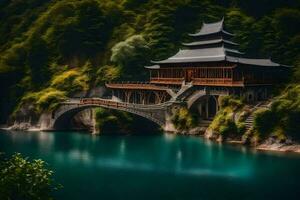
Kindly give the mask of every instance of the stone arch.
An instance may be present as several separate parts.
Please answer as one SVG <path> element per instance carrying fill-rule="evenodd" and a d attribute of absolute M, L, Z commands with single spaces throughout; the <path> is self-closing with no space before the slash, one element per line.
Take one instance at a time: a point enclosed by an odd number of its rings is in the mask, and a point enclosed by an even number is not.
<path fill-rule="evenodd" d="M 213 96 L 209 96 L 208 99 L 208 118 L 213 118 L 216 114 L 218 111 L 218 101 L 216 97 L 217 96 L 211 95 Z"/>
<path fill-rule="evenodd" d="M 74 117 L 75 115 L 84 110 L 94 108 L 100 107 L 102 108 L 111 109 L 115 110 L 128 112 L 135 115 L 146 119 L 152 123 L 153 123 L 163 128 L 164 124 L 164 123 L 153 116 L 153 114 L 146 114 L 141 111 L 137 111 L 128 109 L 118 109 L 113 107 L 109 107 L 97 105 L 86 105 L 80 106 L 76 105 L 70 108 L 69 108 L 62 112 L 60 112 L 58 116 L 53 115 L 53 118 L 52 129 L 57 130 L 67 130 L 71 128 L 71 121 Z"/>
<path fill-rule="evenodd" d="M 200 97 L 196 100 L 192 102 L 194 103 L 191 105 L 190 106 L 190 110 L 194 112 L 198 112 L 198 113 L 202 119 L 209 119 L 213 118 L 216 114 L 218 112 L 219 108 L 218 96 L 212 95 L 201 95 L 203 96 L 198 96 Z"/>

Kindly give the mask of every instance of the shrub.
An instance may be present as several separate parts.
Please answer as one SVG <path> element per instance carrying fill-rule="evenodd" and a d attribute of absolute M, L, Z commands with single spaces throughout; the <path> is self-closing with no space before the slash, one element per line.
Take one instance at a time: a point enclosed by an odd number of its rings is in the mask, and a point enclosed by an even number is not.
<path fill-rule="evenodd" d="M 219 103 L 221 108 L 231 107 L 233 110 L 237 110 L 243 107 L 244 104 L 243 104 L 242 100 L 236 97 L 230 96 L 220 96 L 219 99 Z"/>
<path fill-rule="evenodd" d="M 187 108 L 180 108 L 179 110 L 173 113 L 172 120 L 173 125 L 174 123 L 175 128 L 181 131 L 188 130 L 196 126 L 196 117 L 191 114 Z"/>
<path fill-rule="evenodd" d="M 44 111 L 50 111 L 54 110 L 58 106 L 60 102 L 66 100 L 66 93 L 62 91 L 58 90 L 54 88 L 47 88 L 39 92 L 31 92 L 26 94 L 21 100 L 21 101 L 16 109 L 14 113 L 16 114 L 22 107 L 23 106 L 27 104 L 33 104 L 35 107 L 35 112 L 40 113 Z"/>
<path fill-rule="evenodd" d="M 258 110 L 255 114 L 254 121 L 254 129 L 258 131 L 258 132 L 261 136 L 265 136 L 269 135 L 273 131 L 275 127 L 278 122 L 278 119 L 275 113 L 268 109 L 260 109 L 262 110 Z"/>
<path fill-rule="evenodd" d="M 126 112 L 114 111 L 106 110 L 108 109 L 97 108 L 95 112 L 96 112 L 96 116 L 97 126 L 100 131 L 101 132 L 120 133 L 126 133 L 130 132 L 133 121 L 133 118 L 127 113 Z"/>
<path fill-rule="evenodd" d="M 106 65 L 106 66 L 101 67 L 97 72 L 97 76 L 96 83 L 103 83 L 115 80 L 119 78 L 121 74 L 121 70 L 120 67 L 118 67 Z"/>
<path fill-rule="evenodd" d="M 242 136 L 242 135 L 246 133 L 246 127 L 245 123 L 241 122 L 239 122 L 238 124 L 237 122 L 236 128 L 237 126 L 237 131 L 238 135 Z"/>
<path fill-rule="evenodd" d="M 83 74 L 80 70 L 76 69 L 73 69 L 66 71 L 54 77 L 51 82 L 51 87 L 56 88 L 59 90 L 66 91 L 71 94 L 72 93 L 80 91 L 84 91 L 88 90 L 89 86 L 88 84 L 89 78 L 86 74 Z"/>
<path fill-rule="evenodd" d="M 46 168 L 45 162 L 41 160 L 37 160 L 29 161 L 28 158 L 24 158 L 19 154 L 14 154 L 10 159 L 6 160 L 0 162 L 0 199 L 11 199 L 34 200 L 49 200 L 53 199 L 53 192 L 59 188 L 59 185 L 55 184 L 53 177 L 53 172 Z"/>
<path fill-rule="evenodd" d="M 220 126 L 219 131 L 220 135 L 225 136 L 223 137 L 228 137 L 230 135 L 235 135 L 237 133 L 237 129 L 236 125 L 232 120 L 228 120 L 227 122 L 226 120 L 226 123 Z"/>
<path fill-rule="evenodd" d="M 282 95 L 276 98 L 271 107 L 271 109 L 266 110 L 266 109 L 258 111 L 256 114 L 254 122 L 254 127 L 258 134 L 262 136 L 266 137 L 271 134 L 282 140 L 286 137 L 291 137 L 292 139 L 299 140 L 300 138 L 299 132 L 300 126 L 300 86 L 296 85 L 290 85 L 282 94 Z"/>
<path fill-rule="evenodd" d="M 66 98 L 66 93 L 61 91 L 50 88 L 40 92 L 40 94 L 39 98 L 36 103 L 40 112 L 45 110 L 49 110 L 50 111 L 55 110 L 59 103 L 65 100 Z"/>

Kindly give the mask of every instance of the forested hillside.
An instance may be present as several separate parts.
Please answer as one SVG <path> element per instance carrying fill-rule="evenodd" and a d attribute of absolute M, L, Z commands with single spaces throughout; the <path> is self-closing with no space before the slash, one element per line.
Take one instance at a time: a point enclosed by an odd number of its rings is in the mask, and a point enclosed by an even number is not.
<path fill-rule="evenodd" d="M 284 64 L 294 66 L 294 72 L 289 83 L 293 89 L 300 81 L 300 0 L 152 0 L 5 0 L 0 2 L 0 85 L 1 89 L 0 102 L 0 122 L 5 123 L 9 116 L 13 117 L 20 114 L 24 108 L 36 115 L 46 110 L 53 109 L 59 101 L 79 91 L 86 91 L 95 86 L 100 85 L 107 81 L 118 79 L 127 80 L 142 80 L 148 76 L 142 66 L 149 64 L 151 60 L 163 59 L 178 51 L 182 42 L 188 40 L 187 33 L 194 32 L 201 27 L 202 22 L 213 22 L 225 17 L 226 28 L 232 32 L 236 33 L 235 41 L 240 43 L 242 48 L 248 55 L 270 57 L 275 61 Z"/>

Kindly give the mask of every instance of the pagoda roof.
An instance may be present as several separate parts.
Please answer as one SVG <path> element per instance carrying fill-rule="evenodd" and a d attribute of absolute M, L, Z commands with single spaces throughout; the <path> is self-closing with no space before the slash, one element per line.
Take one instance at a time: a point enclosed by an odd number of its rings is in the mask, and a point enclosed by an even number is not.
<path fill-rule="evenodd" d="M 189 36 L 202 36 L 214 34 L 222 32 L 223 33 L 232 36 L 234 36 L 235 35 L 224 30 L 224 17 L 221 21 L 213 23 L 203 23 L 202 27 L 198 32 L 193 34 L 189 34 Z"/>
<path fill-rule="evenodd" d="M 219 61 L 219 62 L 223 61 L 227 61 L 229 62 L 242 64 L 255 66 L 274 67 L 281 67 L 279 66 L 286 67 L 291 67 L 279 64 L 274 62 L 270 59 L 257 59 L 245 58 L 230 56 L 218 55 L 220 56 L 210 57 L 199 57 L 189 58 L 188 61 L 186 59 L 182 60 L 178 59 L 179 60 L 175 60 L 171 63 L 180 63 L 199 62 L 215 62 Z M 148 68 L 151 69 L 160 69 L 160 67 L 159 65 L 155 65 L 154 64 L 155 68 Z M 165 61 L 161 61 L 160 64 L 165 64 L 170 62 Z"/>
<path fill-rule="evenodd" d="M 178 51 L 175 55 L 164 60 L 158 61 L 150 61 L 156 65 L 145 67 L 151 69 L 159 69 L 161 66 L 161 64 L 191 63 L 212 62 L 225 62 L 238 63 L 247 65 L 258 66 L 274 66 L 272 67 L 280 66 L 284 66 L 267 59 L 254 59 L 243 57 L 243 53 L 236 49 L 230 49 L 234 46 L 238 47 L 238 44 L 223 38 L 223 35 L 217 35 L 213 33 L 224 32 L 222 33 L 231 34 L 223 30 L 224 24 L 224 18 L 220 21 L 215 23 L 206 24 L 204 23 L 201 29 L 198 33 L 189 35 L 196 36 L 214 34 L 206 40 L 196 40 L 200 38 L 196 38 L 195 37 L 196 41 L 189 43 L 182 43 L 187 49 L 182 49 Z M 234 45 L 229 48 L 226 44 Z"/>
<path fill-rule="evenodd" d="M 220 39 L 217 39 L 213 40 L 200 41 L 188 43 L 181 43 L 185 46 L 199 46 L 213 44 L 225 43 L 233 45 L 239 45 L 239 44 L 228 40 Z"/>
<path fill-rule="evenodd" d="M 225 58 L 228 52 L 230 53 L 239 54 L 244 54 L 236 50 L 224 48 L 222 45 L 221 47 L 208 48 L 200 49 L 189 49 L 179 50 L 179 52 L 173 56 L 165 60 L 159 61 L 153 61 L 151 62 L 157 64 L 172 63 L 178 63 L 199 62 L 206 62 L 221 61 L 225 60 Z"/>
<path fill-rule="evenodd" d="M 274 62 L 270 59 L 260 59 L 244 58 L 238 57 L 226 56 L 226 60 L 230 62 L 244 64 L 248 65 L 265 66 L 279 67 L 280 66 L 289 67 Z"/>

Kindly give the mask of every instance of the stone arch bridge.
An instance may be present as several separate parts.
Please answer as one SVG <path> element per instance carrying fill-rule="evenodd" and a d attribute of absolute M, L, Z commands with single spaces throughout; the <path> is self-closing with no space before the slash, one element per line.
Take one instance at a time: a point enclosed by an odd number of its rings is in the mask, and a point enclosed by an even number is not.
<path fill-rule="evenodd" d="M 194 107 L 198 107 L 200 114 L 206 118 L 212 117 L 218 110 L 218 103 L 217 98 L 221 95 L 226 95 L 227 93 L 223 91 L 218 91 L 208 90 L 205 88 L 200 89 L 196 89 L 192 86 L 187 87 L 182 87 L 179 91 L 171 93 L 172 95 L 171 99 L 165 102 L 157 104 L 140 104 L 121 102 L 113 99 L 93 98 L 71 99 L 65 102 L 62 102 L 58 109 L 52 112 L 50 121 L 47 125 L 43 130 L 62 130 L 66 129 L 65 123 L 66 124 L 78 113 L 84 110 L 99 107 L 128 112 L 139 116 L 147 119 L 155 123 L 161 127 L 165 131 L 175 131 L 174 127 L 171 121 L 172 112 L 176 109 L 182 106 L 185 106 L 190 109 Z M 213 106 L 210 106 L 210 101 L 213 101 Z M 216 107 L 211 109 L 210 107 Z M 202 106 L 198 106 L 199 104 Z"/>

